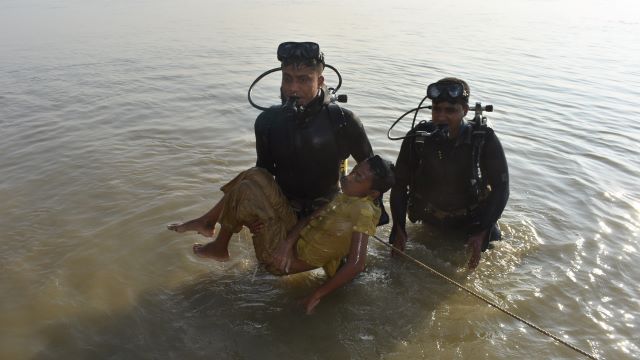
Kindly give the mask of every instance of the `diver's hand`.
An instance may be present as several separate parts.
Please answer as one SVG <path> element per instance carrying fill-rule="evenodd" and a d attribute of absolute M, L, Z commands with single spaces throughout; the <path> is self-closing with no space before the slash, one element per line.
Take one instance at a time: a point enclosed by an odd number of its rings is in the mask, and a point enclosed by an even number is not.
<path fill-rule="evenodd" d="M 252 223 L 247 225 L 247 226 L 252 234 L 255 234 L 253 235 L 260 233 L 264 228 L 264 223 L 263 223 L 259 220 Z"/>
<path fill-rule="evenodd" d="M 469 236 L 467 243 L 467 246 L 470 247 L 472 252 L 471 257 L 468 263 L 468 269 L 473 270 L 478 266 L 481 256 L 481 251 L 483 242 L 487 235 L 487 229 L 480 232 Z"/>
<path fill-rule="evenodd" d="M 405 230 L 404 229 L 396 228 L 395 234 L 395 238 L 393 244 L 394 249 L 391 250 L 391 256 L 393 257 L 399 255 L 400 255 L 396 250 L 396 249 L 404 252 L 405 248 L 406 248 L 406 244 L 408 237 Z"/>

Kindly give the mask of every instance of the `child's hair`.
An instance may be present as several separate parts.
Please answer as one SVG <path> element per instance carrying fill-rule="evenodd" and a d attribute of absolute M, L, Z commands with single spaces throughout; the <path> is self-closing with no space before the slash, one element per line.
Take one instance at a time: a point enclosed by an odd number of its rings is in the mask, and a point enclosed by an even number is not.
<path fill-rule="evenodd" d="M 382 194 L 387 191 L 392 187 L 395 182 L 394 170 L 394 166 L 391 162 L 381 158 L 379 155 L 375 155 L 366 159 L 367 162 L 374 175 L 372 183 L 372 189 L 378 191 Z"/>

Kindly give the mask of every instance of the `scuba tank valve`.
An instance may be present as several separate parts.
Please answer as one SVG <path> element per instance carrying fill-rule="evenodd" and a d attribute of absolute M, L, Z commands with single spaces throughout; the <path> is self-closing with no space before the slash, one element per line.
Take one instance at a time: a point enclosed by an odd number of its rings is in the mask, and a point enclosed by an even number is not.
<path fill-rule="evenodd" d="M 482 126 L 486 125 L 487 119 L 483 114 L 483 111 L 489 112 L 493 112 L 493 105 L 482 106 L 481 102 L 476 102 L 474 107 L 472 108 L 475 114 L 473 120 L 469 121 L 472 123 L 474 130 L 479 130 Z"/>

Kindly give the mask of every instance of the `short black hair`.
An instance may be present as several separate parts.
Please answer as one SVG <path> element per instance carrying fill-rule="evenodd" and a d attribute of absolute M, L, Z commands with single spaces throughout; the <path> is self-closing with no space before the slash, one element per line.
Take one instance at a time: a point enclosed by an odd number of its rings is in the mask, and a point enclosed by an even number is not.
<path fill-rule="evenodd" d="M 389 190 L 393 186 L 395 182 L 394 168 L 394 164 L 391 162 L 382 158 L 378 155 L 374 155 L 364 160 L 369 164 L 370 169 L 373 173 L 372 189 L 378 191 L 382 194 Z"/>
<path fill-rule="evenodd" d="M 292 65 L 296 68 L 302 66 L 310 67 L 319 73 L 323 72 L 325 66 L 324 62 L 319 61 L 315 59 L 307 59 L 300 57 L 290 57 L 281 61 L 281 67 L 283 68 Z"/>

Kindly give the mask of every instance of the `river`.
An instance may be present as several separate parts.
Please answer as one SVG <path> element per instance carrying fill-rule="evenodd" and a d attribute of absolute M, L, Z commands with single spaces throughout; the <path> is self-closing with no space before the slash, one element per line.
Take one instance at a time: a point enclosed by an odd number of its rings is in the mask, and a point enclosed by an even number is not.
<path fill-rule="evenodd" d="M 255 164 L 253 122 L 258 113 L 245 98 L 250 83 L 264 71 L 277 66 L 275 51 L 279 42 L 309 40 L 319 42 L 329 64 L 338 67 L 344 82 L 340 92 L 349 96 L 347 107 L 360 115 L 375 151 L 394 160 L 401 144 L 385 137 L 391 122 L 422 100 L 428 84 L 446 76 L 462 77 L 471 85 L 471 101 L 494 105 L 495 111 L 486 115 L 504 147 L 510 169 L 511 197 L 499 224 L 505 238 L 484 255 L 475 273 L 464 269 L 468 253 L 415 224 L 410 225 L 407 253 L 509 310 L 601 359 L 639 359 L 640 259 L 640 155 L 637 110 L 640 93 L 640 8 L 635 1 L 571 0 L 455 1 L 338 1 L 74 0 L 1 0 L 0 11 L 0 359 L 152 358 L 157 359 L 578 359 L 582 356 L 406 260 L 389 257 L 387 247 L 370 241 L 367 269 L 352 283 L 323 300 L 313 315 L 306 316 L 297 302 L 325 279 L 321 271 L 276 279 L 258 268 L 246 229 L 231 243 L 231 261 L 222 264 L 193 257 L 190 246 L 203 237 L 166 231 L 166 224 L 198 217 L 220 198 L 219 187 L 237 172 Z M 279 75 L 271 75 L 254 90 L 259 104 L 277 104 Z M 384 225 L 377 232 L 385 240 L 391 228 Z M 336 77 L 328 71 L 327 82 L 335 85 Z M 410 122 L 402 122 L 398 131 L 407 131 Z"/>

